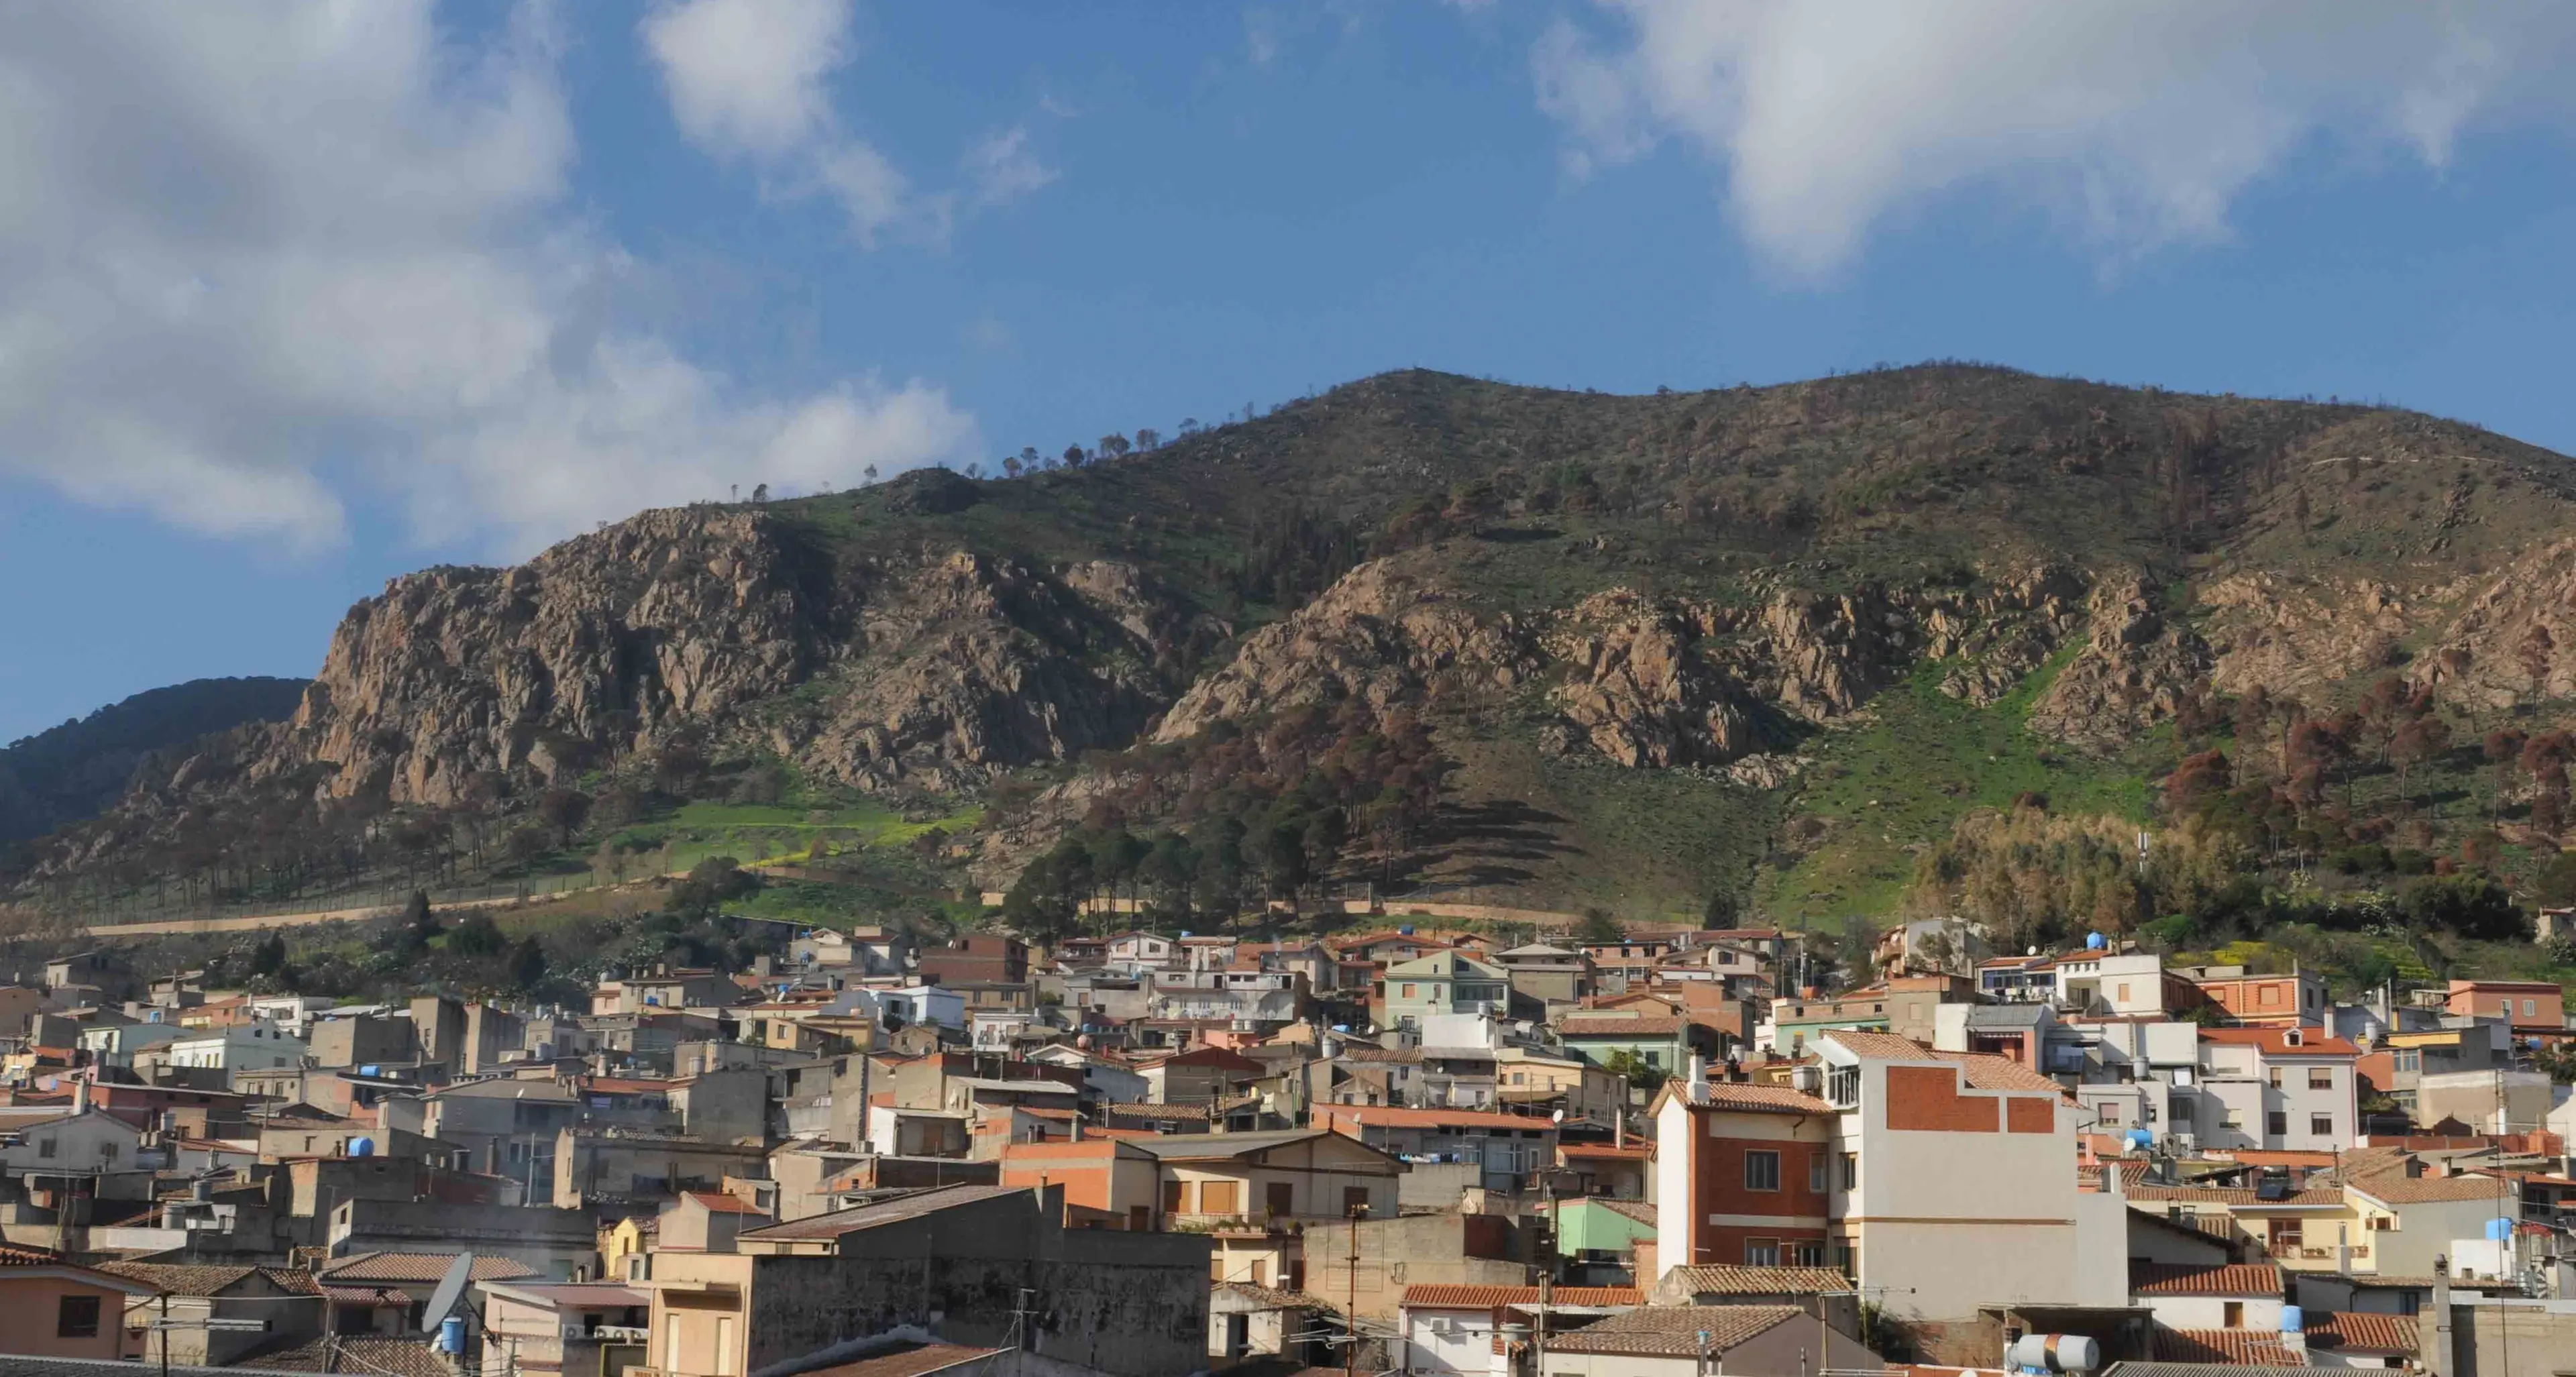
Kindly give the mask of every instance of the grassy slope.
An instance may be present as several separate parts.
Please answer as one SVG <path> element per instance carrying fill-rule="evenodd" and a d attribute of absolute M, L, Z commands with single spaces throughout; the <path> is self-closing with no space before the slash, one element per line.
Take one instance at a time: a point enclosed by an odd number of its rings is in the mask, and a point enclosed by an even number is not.
<path fill-rule="evenodd" d="M 1939 691 L 1944 665 L 1931 661 L 1871 703 L 1867 722 L 1813 738 L 1806 749 L 1816 760 L 1789 810 L 1793 832 L 1823 828 L 1826 841 L 1786 864 L 1766 863 L 1757 883 L 1758 903 L 1773 917 L 1801 928 L 1832 927 L 1849 914 L 1880 919 L 1893 911 L 1912 872 L 1914 855 L 1972 809 L 2005 807 L 2024 794 L 2044 795 L 2058 812 L 2113 813 L 2143 822 L 2148 816 L 2148 787 L 2143 767 L 2157 743 L 2142 743 L 2138 758 L 2124 762 L 2092 759 L 2035 736 L 2027 726 L 2029 709 L 2075 652 L 2070 646 L 1997 703 L 1978 708 Z"/>

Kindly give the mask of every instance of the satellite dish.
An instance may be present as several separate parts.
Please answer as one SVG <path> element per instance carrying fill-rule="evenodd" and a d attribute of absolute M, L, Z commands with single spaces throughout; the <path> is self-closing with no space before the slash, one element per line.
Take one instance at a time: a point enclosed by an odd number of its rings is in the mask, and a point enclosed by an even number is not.
<path fill-rule="evenodd" d="M 472 1253 L 460 1253 L 453 1260 L 444 1277 L 432 1294 L 422 1313 L 422 1328 L 435 1329 L 459 1304 L 470 1276 L 473 1259 Z"/>
<path fill-rule="evenodd" d="M 1551 1121 L 1561 1125 L 1566 1118 L 1564 1109 L 1557 1109 L 1552 1112 L 1551 1117 Z"/>

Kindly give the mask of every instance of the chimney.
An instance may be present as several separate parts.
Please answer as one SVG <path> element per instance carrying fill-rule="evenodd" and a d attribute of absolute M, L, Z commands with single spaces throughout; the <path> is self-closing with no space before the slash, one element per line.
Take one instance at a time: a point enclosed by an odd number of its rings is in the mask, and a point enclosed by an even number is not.
<path fill-rule="evenodd" d="M 1614 1146 L 1622 1150 L 1626 1145 L 1625 1120 L 1624 1112 L 1614 1109 L 1613 1113 L 1614 1121 Z"/>
<path fill-rule="evenodd" d="M 1694 1054 L 1689 1058 L 1687 1089 L 1688 1096 L 1695 1101 L 1704 1101 L 1707 1097 L 1708 1078 L 1706 1060 L 1702 1055 Z"/>

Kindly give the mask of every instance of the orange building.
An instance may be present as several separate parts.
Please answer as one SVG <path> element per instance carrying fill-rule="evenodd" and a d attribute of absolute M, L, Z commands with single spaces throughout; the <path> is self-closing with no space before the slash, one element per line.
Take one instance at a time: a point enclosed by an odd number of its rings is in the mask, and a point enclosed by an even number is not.
<path fill-rule="evenodd" d="M 2325 1026 L 2329 1011 L 2326 981 L 2320 974 L 2296 970 L 2288 974 L 2250 975 L 2236 967 L 2197 976 L 2191 982 L 2236 1023 L 2252 1026 Z"/>
<path fill-rule="evenodd" d="M 40 1356 L 108 1360 L 142 1356 L 139 1350 L 128 1353 L 124 1320 L 129 1298 L 158 1295 L 158 1287 L 65 1262 L 46 1250 L 0 1245 L 0 1316 L 7 1317 L 5 1345 L 11 1353 Z"/>
<path fill-rule="evenodd" d="M 2514 1036 L 2556 1041 L 2568 1036 L 2562 987 L 2549 981 L 2453 980 L 2448 985 L 2447 1011 L 2454 1016 L 2474 1015 L 2506 1018 Z"/>

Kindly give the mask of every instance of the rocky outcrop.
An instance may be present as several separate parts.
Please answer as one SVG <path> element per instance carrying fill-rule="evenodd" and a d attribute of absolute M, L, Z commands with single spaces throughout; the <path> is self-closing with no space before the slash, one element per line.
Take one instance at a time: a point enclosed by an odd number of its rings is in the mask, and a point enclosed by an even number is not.
<path fill-rule="evenodd" d="M 1171 695 L 1154 666 L 1190 617 L 1132 566 L 1080 563 L 1056 575 L 965 550 L 838 558 L 759 510 L 681 509 L 654 512 L 560 545 L 515 569 L 439 568 L 399 579 L 348 614 L 292 722 L 226 770 L 253 784 L 320 769 L 319 791 L 332 796 L 451 807 L 517 780 L 552 783 L 686 734 L 719 746 L 766 748 L 820 778 L 873 789 L 974 787 L 1001 770 L 1128 743 Z M 211 763 L 182 762 L 167 787 L 198 789 Z"/>
<path fill-rule="evenodd" d="M 2089 634 L 2082 648 L 2033 707 L 2029 722 L 2034 730 L 2081 748 L 2107 751 L 2174 713 L 2184 693 L 2206 682 L 2213 657 L 2192 627 L 2159 611 L 2142 576 L 2130 573 L 2101 578 L 2088 598 Z"/>
<path fill-rule="evenodd" d="M 1626 588 L 1613 588 L 1588 598 L 1564 615 L 1545 640 L 1562 678 L 1553 696 L 1564 723 L 1546 741 L 1562 749 L 1578 742 L 1622 766 L 1658 768 L 1691 764 L 1722 764 L 1757 749 L 1756 705 L 1732 672 L 1702 652 L 1702 642 L 1735 629 L 1739 619 L 1729 610 L 1693 600 L 1649 600 Z"/>
<path fill-rule="evenodd" d="M 1480 614 L 1455 592 L 1388 559 L 1357 566 L 1303 609 L 1248 636 L 1231 662 L 1204 676 L 1173 705 L 1154 735 L 1158 742 L 1180 741 L 1203 733 L 1221 721 L 1243 721 L 1284 709 L 1357 699 L 1379 712 L 1422 704 L 1436 695 L 1461 689 L 1507 690 L 1522 682 L 1541 661 L 1531 633 L 1513 616 Z"/>
<path fill-rule="evenodd" d="M 2422 652 L 2409 661 L 2408 676 L 2415 683 L 2432 685 L 2443 697 L 2496 709 L 2576 696 L 2576 540 L 2558 540 L 2523 555 L 2502 573 L 2473 585 Z"/>

